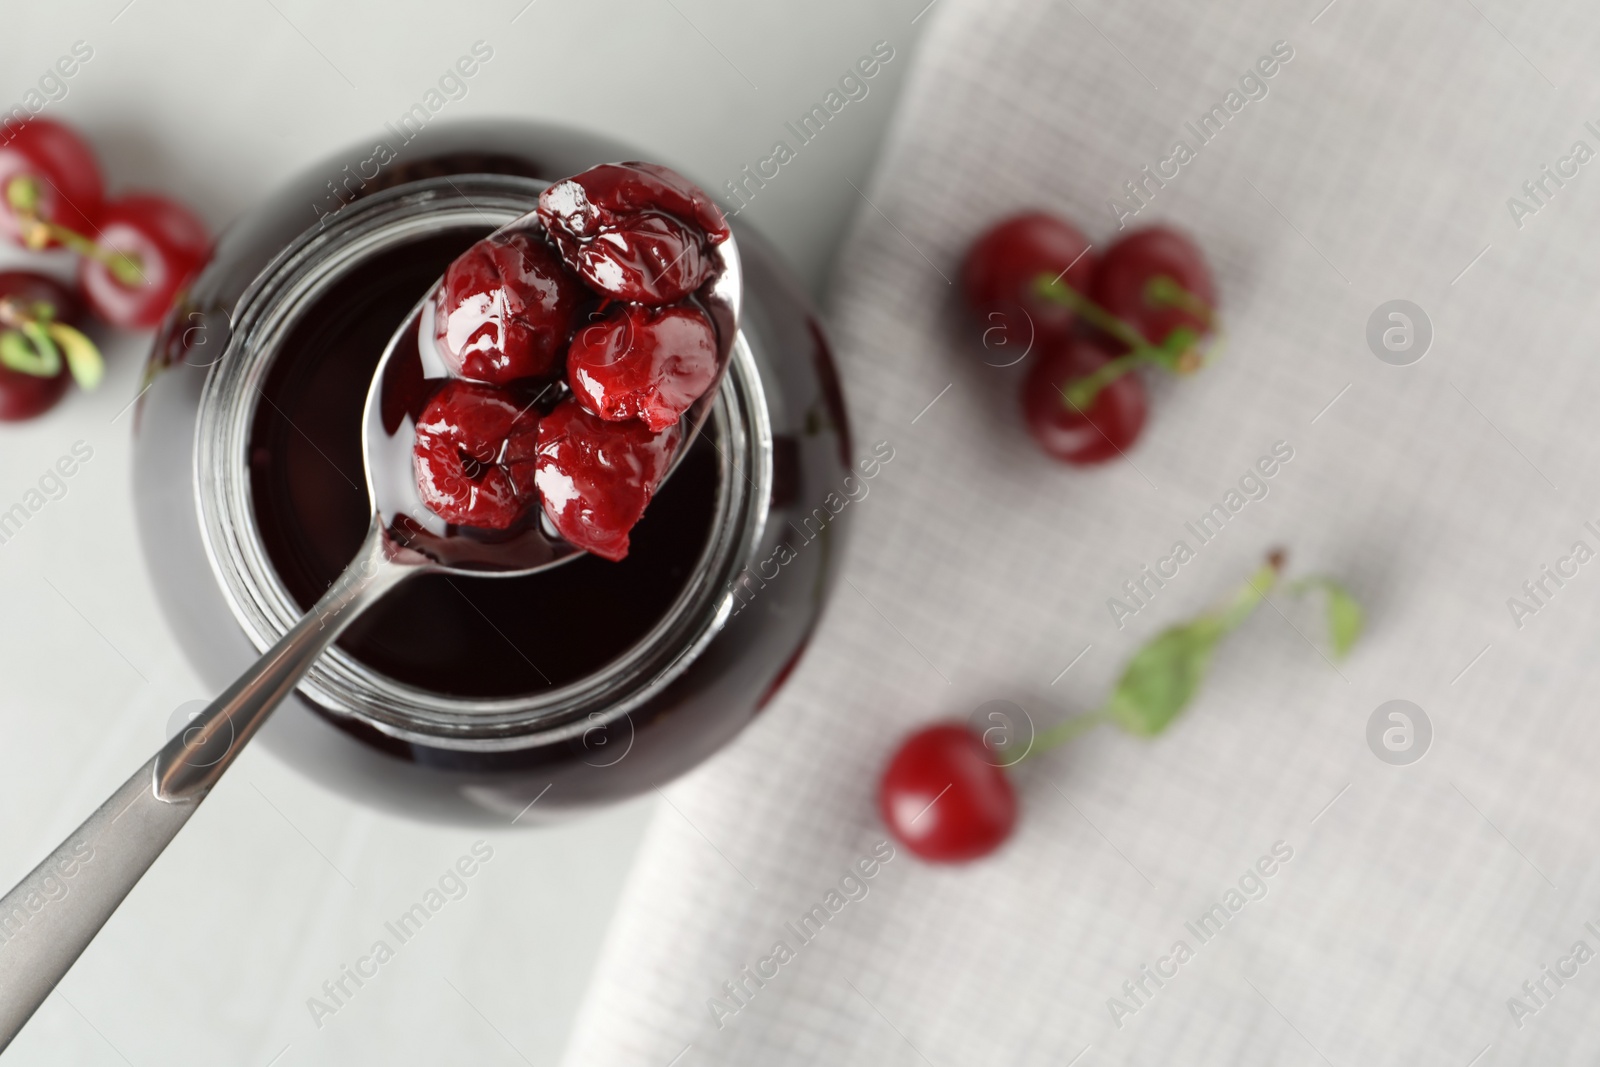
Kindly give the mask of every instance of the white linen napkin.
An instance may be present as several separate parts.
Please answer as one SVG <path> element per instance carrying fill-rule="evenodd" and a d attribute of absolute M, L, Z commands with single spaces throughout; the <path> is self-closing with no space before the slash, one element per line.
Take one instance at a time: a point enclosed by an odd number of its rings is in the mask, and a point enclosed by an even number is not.
<path fill-rule="evenodd" d="M 940 0 L 883 160 L 841 259 L 830 317 L 860 449 L 888 440 L 895 454 L 858 506 L 845 571 L 813 647 L 775 704 L 727 751 L 670 788 L 630 880 L 566 1059 L 576 1067 L 617 1064 L 1442 1064 L 1590 1062 L 1600 1051 L 1600 896 L 1596 632 L 1600 571 L 1573 544 L 1600 551 L 1600 436 L 1591 429 L 1600 392 L 1599 111 L 1588 53 L 1600 40 L 1600 10 L 1582 3 L 1205 0 Z M 1127 460 L 1086 472 L 1052 463 L 1027 440 L 1016 408 L 1019 368 L 991 368 L 949 285 L 974 234 L 1008 212 L 1040 206 L 1074 218 L 1103 249 L 1139 181 L 1147 196 L 1129 225 L 1168 220 L 1196 235 L 1217 273 L 1229 343 L 1218 362 L 1191 379 L 1153 381 L 1150 424 Z M 1276 544 L 1289 548 L 1291 572 L 1340 575 L 1369 609 L 1369 631 L 1348 661 L 1328 663 L 1313 622 L 1281 595 L 1227 642 L 1199 699 L 1168 733 L 1147 742 L 1104 730 L 1019 769 L 1020 829 L 997 855 L 968 867 L 938 868 L 886 847 L 873 796 L 881 765 L 906 731 L 998 698 L 1018 701 L 1042 725 L 1100 704 L 1129 653 L 1161 628 L 1223 596 Z M 1409 367 L 1382 362 L 1367 343 L 1368 317 L 1394 298 L 1418 303 L 1433 326 L 1430 351 Z M 1422 707 L 1433 736 L 1421 762 L 1395 767 L 1368 748 L 1368 719 L 1392 698 Z M 1276 446 L 1293 457 L 1203 546 L 1185 531 Z M 1183 539 L 1195 555 L 1120 629 L 1106 602 Z"/>

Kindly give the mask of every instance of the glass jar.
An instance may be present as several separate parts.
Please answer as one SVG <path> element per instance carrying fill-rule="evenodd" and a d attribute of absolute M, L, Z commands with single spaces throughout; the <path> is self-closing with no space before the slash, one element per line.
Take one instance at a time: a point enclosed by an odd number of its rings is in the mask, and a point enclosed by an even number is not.
<path fill-rule="evenodd" d="M 531 820 L 644 792 L 691 768 L 733 737 L 765 704 L 801 655 L 833 579 L 847 518 L 822 506 L 849 474 L 850 441 L 827 345 L 813 312 L 768 246 L 737 223 L 745 291 L 740 337 L 710 425 L 635 532 L 633 553 L 621 565 L 585 557 L 547 574 L 517 579 L 428 576 L 414 579 L 350 627 L 256 741 L 328 787 L 411 816 L 457 822 Z M 222 236 L 213 259 L 158 332 L 135 422 L 135 500 L 144 552 L 167 617 L 198 673 L 218 691 L 298 618 L 354 554 L 368 514 L 359 450 L 360 402 L 389 332 L 455 255 L 484 234 L 533 209 L 545 184 L 600 162 L 639 156 L 623 146 L 552 127 L 501 122 L 425 132 L 377 165 L 378 151 L 353 152 L 306 173 Z"/>

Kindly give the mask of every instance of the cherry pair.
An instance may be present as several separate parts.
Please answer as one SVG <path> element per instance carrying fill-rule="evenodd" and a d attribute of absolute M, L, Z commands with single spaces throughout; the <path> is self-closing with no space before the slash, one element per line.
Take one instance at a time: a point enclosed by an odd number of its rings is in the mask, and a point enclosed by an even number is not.
<path fill-rule="evenodd" d="M 540 196 L 539 227 L 494 235 L 477 243 L 450 265 L 433 307 L 434 348 L 456 378 L 432 399 L 417 425 L 416 471 L 423 502 L 448 522 L 493 530 L 506 530 L 528 519 L 537 497 L 558 532 L 571 543 L 610 560 L 624 558 L 629 534 L 664 476 L 681 437 L 680 418 L 717 378 L 719 349 L 716 325 L 694 294 L 713 278 L 718 263 L 712 249 L 730 235 L 721 213 L 703 192 L 669 169 L 644 162 L 602 165 L 551 186 Z"/>
<path fill-rule="evenodd" d="M 50 409 L 63 396 L 69 374 L 85 389 L 95 388 L 104 374 L 98 348 L 76 328 L 82 323 L 84 307 L 110 325 L 131 328 L 153 327 L 209 256 L 210 238 L 204 223 L 177 202 L 152 194 L 130 194 L 107 201 L 99 166 L 89 145 L 67 126 L 37 117 L 8 130 L 0 149 L 0 234 L 33 251 L 64 247 L 79 254 L 75 295 L 52 278 L 28 272 L 0 274 L 0 420 L 28 419 Z"/>
<path fill-rule="evenodd" d="M 1134 368 L 1145 363 L 1185 374 L 1198 368 L 1215 330 L 1215 285 L 1203 256 L 1192 240 L 1175 229 L 1157 226 L 1131 232 L 1096 258 L 1086 237 L 1073 225 L 1048 213 L 1032 212 L 1007 218 L 983 233 L 970 248 L 961 273 L 967 307 L 984 323 L 986 346 L 1021 346 L 1033 358 L 1023 383 L 1021 400 L 1026 428 L 1045 452 L 1070 464 L 1092 464 L 1114 458 L 1133 445 L 1148 414 L 1146 391 Z"/>
<path fill-rule="evenodd" d="M 0 146 L 0 232 L 31 250 L 66 247 L 80 254 L 77 280 L 92 313 L 113 326 L 145 329 L 157 325 L 179 291 L 207 259 L 211 239 L 204 223 L 182 205 L 159 195 L 138 193 L 107 200 L 96 157 L 85 141 L 64 125 L 35 117 L 14 130 L 9 141 Z"/>

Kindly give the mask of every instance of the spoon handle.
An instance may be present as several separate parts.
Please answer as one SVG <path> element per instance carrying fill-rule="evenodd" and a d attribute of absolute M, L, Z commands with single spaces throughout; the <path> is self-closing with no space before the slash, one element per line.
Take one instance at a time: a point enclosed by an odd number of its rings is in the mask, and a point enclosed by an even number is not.
<path fill-rule="evenodd" d="M 421 568 L 396 562 L 376 518 L 360 552 L 314 607 L 226 691 L 142 767 L 54 851 L 0 901 L 0 1051 L 9 1044 L 180 829 L 273 710 L 295 687 L 317 658 L 348 624 L 392 587 Z"/>

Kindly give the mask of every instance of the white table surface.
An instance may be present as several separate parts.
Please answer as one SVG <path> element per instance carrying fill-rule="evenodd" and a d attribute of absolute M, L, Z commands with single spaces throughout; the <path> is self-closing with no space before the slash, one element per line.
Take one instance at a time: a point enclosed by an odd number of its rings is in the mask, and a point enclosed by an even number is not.
<path fill-rule="evenodd" d="M 806 111 L 875 40 L 892 41 L 897 61 L 744 212 L 815 288 L 852 212 L 909 62 L 922 0 L 848 0 L 756 5 L 727 0 L 542 0 L 324 5 L 304 0 L 249 0 L 219 5 L 153 0 L 6 4 L 0 44 L 0 100 L 9 108 L 78 40 L 95 52 L 44 114 L 74 123 L 94 141 L 113 191 L 142 185 L 180 196 L 218 228 L 268 194 L 283 177 L 393 120 L 478 39 L 496 53 L 441 119 L 510 115 L 563 121 L 627 139 L 713 188 L 769 153 L 785 122 Z M 7 1053 L 13 1064 L 544 1064 L 556 1062 L 652 803 L 643 800 L 558 828 L 477 833 L 412 824 L 334 796 L 263 752 L 248 752 Z M 137 550 L 130 494 L 130 416 L 118 414 L 134 392 L 148 334 L 106 335 L 109 377 L 97 395 L 74 394 L 42 420 L 0 427 L 0 501 L 17 498 L 77 440 L 95 451 L 69 488 L 0 551 L 0 883 L 20 877 L 162 741 L 173 709 L 207 694 L 172 640 Z M 496 850 L 469 890 L 318 1029 L 305 1003 L 481 836 Z M 23 256 L 0 250 L 0 269 Z"/>

